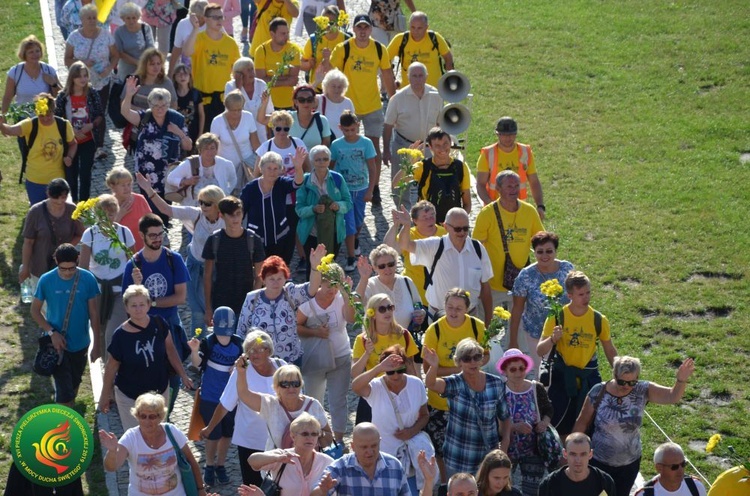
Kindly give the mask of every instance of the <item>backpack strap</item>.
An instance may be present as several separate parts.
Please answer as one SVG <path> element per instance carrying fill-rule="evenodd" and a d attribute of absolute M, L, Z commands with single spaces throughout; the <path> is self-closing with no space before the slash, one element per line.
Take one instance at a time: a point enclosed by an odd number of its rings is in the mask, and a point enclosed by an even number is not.
<path fill-rule="evenodd" d="M 434 324 L 435 328 L 436 338 L 439 343 L 440 335 L 440 330 L 439 325 L 437 321 L 436 320 Z"/>
<path fill-rule="evenodd" d="M 429 158 L 422 161 L 423 165 L 423 169 L 422 174 L 418 183 L 417 189 L 418 199 L 424 199 L 422 196 L 422 192 L 427 181 L 430 176 L 435 168 L 431 158 Z"/>
<path fill-rule="evenodd" d="M 399 60 L 396 67 L 396 70 L 403 65 L 402 60 L 403 62 L 405 48 L 408 43 L 410 33 L 407 31 L 403 33 L 402 40 L 400 44 L 398 52 L 398 56 Z"/>
<path fill-rule="evenodd" d="M 443 59 L 439 52 L 439 44 L 438 39 L 436 33 L 432 30 L 428 30 L 427 33 L 432 43 L 432 49 L 437 52 L 440 70 L 443 75 L 445 72 L 445 67 L 444 69 Z"/>
<path fill-rule="evenodd" d="M 32 128 L 28 138 L 29 139 L 23 140 L 24 146 L 21 153 L 22 157 L 21 171 L 19 177 L 19 184 L 23 184 L 23 177 L 25 173 L 27 167 L 28 155 L 35 141 L 38 134 L 39 124 L 38 117 L 33 117 L 31 121 Z"/>
<path fill-rule="evenodd" d="M 428 273 L 425 266 L 425 278 L 424 289 L 426 290 L 434 282 L 432 277 L 435 271 L 437 263 L 442 255 L 445 247 L 444 244 L 444 239 L 445 238 L 441 237 L 439 243 L 438 248 L 436 252 L 429 272 Z"/>
<path fill-rule="evenodd" d="M 602 314 L 594 309 L 594 323 L 597 339 L 600 336 L 602 328 Z"/>
<path fill-rule="evenodd" d="M 55 115 L 55 119 L 57 126 L 57 128 L 61 138 L 63 146 L 63 159 L 67 154 L 69 146 L 67 139 L 67 121 L 61 117 Z"/>
<path fill-rule="evenodd" d="M 482 256 L 481 245 L 478 240 L 472 239 L 471 240 L 472 244 L 477 255 L 480 261 L 482 260 Z"/>
<path fill-rule="evenodd" d="M 323 139 L 322 133 L 323 129 L 322 119 L 320 113 L 316 111 L 312 113 L 313 120 L 308 126 L 300 137 L 301 140 L 303 140 L 313 123 L 313 121 L 316 125 L 318 132 L 320 138 Z M 296 149 L 296 144 L 294 144 L 294 140 L 292 138 L 292 142 Z"/>
<path fill-rule="evenodd" d="M 471 321 L 473 331 L 475 340 L 478 340 L 478 329 L 476 321 L 477 319 L 471 316 L 468 316 Z"/>
<path fill-rule="evenodd" d="M 699 496 L 699 491 L 698 489 L 694 478 L 686 475 L 684 478 L 684 480 L 692 496 Z"/>
<path fill-rule="evenodd" d="M 325 96 L 326 95 L 321 95 L 321 112 L 324 116 L 326 112 L 326 110 L 327 100 Z"/>
<path fill-rule="evenodd" d="M 347 40 L 343 42 L 344 54 L 342 66 L 342 73 L 345 69 L 345 68 L 348 58 L 349 58 L 351 49 L 349 44 L 351 40 Z"/>

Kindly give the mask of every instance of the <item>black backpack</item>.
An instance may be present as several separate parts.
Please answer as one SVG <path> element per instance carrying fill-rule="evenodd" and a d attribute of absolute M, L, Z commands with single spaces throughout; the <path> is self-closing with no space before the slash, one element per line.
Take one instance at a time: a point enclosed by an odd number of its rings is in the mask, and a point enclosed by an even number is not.
<path fill-rule="evenodd" d="M 439 169 L 430 158 L 423 160 L 423 170 L 422 175 L 418 183 L 417 191 L 419 200 L 427 200 L 434 204 L 436 211 L 436 215 L 438 219 L 444 219 L 447 212 L 454 207 L 461 207 L 461 186 L 464 176 L 464 169 L 463 164 L 459 159 L 454 159 L 446 169 Z M 430 178 L 430 183 L 428 189 L 427 194 L 423 196 L 423 190 L 427 182 Z"/>
<path fill-rule="evenodd" d="M 436 33 L 432 30 L 428 30 L 427 33 L 432 44 L 432 50 L 438 52 L 438 57 L 441 74 L 445 73 L 442 56 L 440 56 L 439 51 L 439 44 Z M 396 66 L 396 71 L 402 65 L 404 57 L 404 50 L 409 41 L 410 31 L 405 31 L 398 52 L 398 56 L 399 60 Z"/>
<path fill-rule="evenodd" d="M 39 129 L 39 122 L 38 117 L 33 117 L 31 120 L 32 127 L 28 139 L 20 140 L 21 145 L 21 157 L 22 159 L 21 170 L 19 178 L 19 184 L 23 184 L 23 177 L 25 173 L 29 153 L 35 142 Z M 55 116 L 55 120 L 59 134 L 61 138 L 63 149 L 63 158 L 67 155 L 69 145 L 66 139 L 67 120 L 59 116 Z"/>
<path fill-rule="evenodd" d="M 205 341 L 205 349 L 201 349 L 202 357 L 201 355 L 202 360 L 200 365 L 200 369 L 201 373 L 204 373 L 208 365 L 208 363 L 213 347 L 219 342 L 215 334 L 209 335 Z M 230 343 L 232 343 L 239 347 L 241 351 L 243 348 L 243 340 L 238 335 L 234 334 L 230 337 Z"/>
<path fill-rule="evenodd" d="M 445 246 L 443 237 L 441 237 L 436 253 L 435 253 L 431 267 L 429 271 L 427 270 L 426 265 L 424 268 L 425 276 L 424 291 L 433 283 L 432 277 L 435 271 L 438 260 L 440 259 L 444 251 Z M 482 254 L 481 247 L 479 241 L 469 238 L 479 259 L 482 260 Z"/>
<path fill-rule="evenodd" d="M 636 492 L 636 496 L 654 496 L 655 492 L 654 486 L 658 481 L 658 477 L 650 480 L 640 489 Z M 692 496 L 699 496 L 699 492 L 694 479 L 690 476 L 685 476 L 684 481 Z"/>
<path fill-rule="evenodd" d="M 344 52 L 344 56 L 342 66 L 342 72 L 344 72 L 345 67 L 351 51 L 350 42 L 351 42 L 351 38 L 343 42 Z M 375 40 L 372 40 L 375 44 L 379 61 L 382 60 L 384 49 L 383 45 L 379 42 Z"/>

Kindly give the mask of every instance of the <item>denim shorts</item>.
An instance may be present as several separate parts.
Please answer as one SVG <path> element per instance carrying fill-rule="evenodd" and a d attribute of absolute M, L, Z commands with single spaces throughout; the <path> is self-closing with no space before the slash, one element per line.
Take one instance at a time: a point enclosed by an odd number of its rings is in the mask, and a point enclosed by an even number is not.
<path fill-rule="evenodd" d="M 383 135 L 384 121 L 384 116 L 383 109 L 381 108 L 369 113 L 358 116 L 363 124 L 365 137 L 374 137 L 379 138 Z"/>
<path fill-rule="evenodd" d="M 351 195 L 353 206 L 354 207 L 345 214 L 345 218 L 346 234 L 347 236 L 356 234 L 357 230 L 363 225 L 365 214 L 365 203 L 364 199 L 367 189 L 354 192 L 351 192 Z"/>

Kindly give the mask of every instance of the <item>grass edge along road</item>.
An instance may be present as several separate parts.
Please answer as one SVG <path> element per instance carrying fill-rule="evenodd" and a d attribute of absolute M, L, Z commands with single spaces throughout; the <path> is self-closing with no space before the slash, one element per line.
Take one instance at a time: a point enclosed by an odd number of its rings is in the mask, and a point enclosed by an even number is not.
<path fill-rule="evenodd" d="M 550 215 L 544 225 L 562 236 L 560 255 L 588 273 L 593 283 L 592 305 L 610 317 L 618 351 L 643 359 L 643 378 L 671 386 L 677 364 L 687 355 L 697 358 L 697 369 L 681 405 L 646 408 L 669 435 L 678 441 L 711 482 L 722 469 L 718 459 L 701 451 L 710 435 L 718 431 L 743 454 L 750 454 L 750 429 L 746 421 L 750 391 L 746 383 L 750 342 L 743 330 L 748 327 L 747 234 L 743 221 L 748 204 L 748 167 L 739 162 L 740 153 L 750 150 L 748 86 L 748 8 L 735 0 L 709 6 L 695 3 L 656 4 L 570 1 L 563 6 L 540 2 L 504 2 L 500 8 L 486 0 L 458 1 L 427 0 L 417 5 L 430 13 L 430 25 L 452 41 L 458 69 L 469 75 L 475 95 L 467 161 L 473 166 L 480 146 L 491 143 L 494 120 L 501 115 L 512 114 L 520 124 L 519 140 L 533 145 Z M 26 200 L 22 188 L 15 183 L 19 160 L 14 139 L 0 139 L 0 164 L 6 180 L 0 198 L 1 276 L 0 300 L 7 310 L 0 324 L 0 353 L 7 357 L 0 369 L 0 449 L 0 480 L 6 480 L 11 429 L 22 412 L 50 399 L 50 383 L 33 375 L 30 364 L 35 348 L 35 327 L 25 306 L 19 310 L 16 270 L 20 255 L 20 233 Z M 3 88 L 6 70 L 14 63 L 17 44 L 28 32 L 42 35 L 37 6 L 12 0 L 0 7 L 7 30 L 17 35 L 0 40 Z M 663 438 L 646 420 L 643 430 L 644 450 L 642 469 L 646 477 L 653 474 L 651 455 Z M 84 480 L 90 494 L 104 494 L 100 458 L 97 454 Z M 82 391 L 77 408 L 93 426 L 94 408 L 88 391 Z"/>

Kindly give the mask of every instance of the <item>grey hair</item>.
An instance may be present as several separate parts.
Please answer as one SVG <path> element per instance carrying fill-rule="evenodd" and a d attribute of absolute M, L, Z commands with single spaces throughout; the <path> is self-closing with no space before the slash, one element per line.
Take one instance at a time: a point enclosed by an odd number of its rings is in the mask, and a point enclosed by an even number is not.
<path fill-rule="evenodd" d="M 234 63 L 232 68 L 233 72 L 239 72 L 244 70 L 248 68 L 254 68 L 254 62 L 251 58 L 247 57 L 241 57 Z"/>
<path fill-rule="evenodd" d="M 322 153 L 329 159 L 331 158 L 331 153 L 329 148 L 324 145 L 316 145 L 312 147 L 309 153 L 310 160 L 315 160 L 316 156 Z"/>
<path fill-rule="evenodd" d="M 141 8 L 133 2 L 127 2 L 120 8 L 119 15 L 122 20 L 127 16 L 136 16 L 139 20 L 141 17 Z"/>
<path fill-rule="evenodd" d="M 139 395 L 135 401 L 134 407 L 131 408 L 130 413 L 135 417 L 144 410 L 151 410 L 158 414 L 161 420 L 165 418 L 167 413 L 167 409 L 164 397 L 162 395 L 155 392 L 150 392 Z"/>
<path fill-rule="evenodd" d="M 280 154 L 270 151 L 262 155 L 260 159 L 259 166 L 262 170 L 268 163 L 274 163 L 278 165 L 283 167 L 283 159 Z"/>
<path fill-rule="evenodd" d="M 422 11 L 415 11 L 410 15 L 409 22 L 410 22 L 414 20 L 420 19 L 424 21 L 427 26 L 429 24 L 428 17 L 426 13 Z"/>
<path fill-rule="evenodd" d="M 204 15 L 205 10 L 209 2 L 206 0 L 195 0 L 190 6 L 190 12 L 200 16 Z"/>
<path fill-rule="evenodd" d="M 684 457 L 684 452 L 680 445 L 673 442 L 667 442 L 658 446 L 655 451 L 653 460 L 655 464 L 662 463 L 666 453 L 678 453 Z"/>
<path fill-rule="evenodd" d="M 613 361 L 613 375 L 616 379 L 625 374 L 635 373 L 636 377 L 640 376 L 641 367 L 641 363 L 638 358 L 627 356 L 616 356 Z"/>
<path fill-rule="evenodd" d="M 511 170 L 505 169 L 507 170 L 500 171 L 497 175 L 495 180 L 497 188 L 500 189 L 504 180 L 510 177 L 514 177 L 520 181 L 520 176 L 515 172 Z"/>
<path fill-rule="evenodd" d="M 393 248 L 386 244 L 380 244 L 372 250 L 369 255 L 370 264 L 375 265 L 378 258 L 385 256 L 389 256 L 393 257 L 394 261 L 397 261 L 399 256 L 398 252 Z"/>
<path fill-rule="evenodd" d="M 89 14 L 92 13 L 96 15 L 98 14 L 98 9 L 94 2 L 91 3 L 83 6 L 79 11 L 79 17 L 81 17 L 85 14 Z"/>
<path fill-rule="evenodd" d="M 425 76 L 429 75 L 428 74 L 428 70 L 424 63 L 414 61 L 416 62 L 413 62 L 408 66 L 407 73 L 411 79 L 413 69 L 419 69 L 421 68 L 424 72 Z"/>
<path fill-rule="evenodd" d="M 461 358 L 475 351 L 483 352 L 484 350 L 479 343 L 475 340 L 471 338 L 463 338 L 456 346 L 453 358 L 454 363 L 458 366 Z"/>
<path fill-rule="evenodd" d="M 157 104 L 162 103 L 171 104 L 171 96 L 170 92 L 166 89 L 162 88 L 154 88 L 149 94 L 147 98 L 149 106 L 152 107 Z"/>
<path fill-rule="evenodd" d="M 322 87 L 325 92 L 329 83 L 335 82 L 341 82 L 344 86 L 344 95 L 349 88 L 349 82 L 347 77 L 344 73 L 337 69 L 332 69 L 327 72 L 322 81 Z"/>
<path fill-rule="evenodd" d="M 271 336 L 261 329 L 256 327 L 251 327 L 245 337 L 243 344 L 243 352 L 247 354 L 254 345 L 259 344 L 258 340 L 260 339 L 262 343 L 262 347 L 266 349 L 269 353 L 273 354 L 274 350 L 274 344 Z"/>

